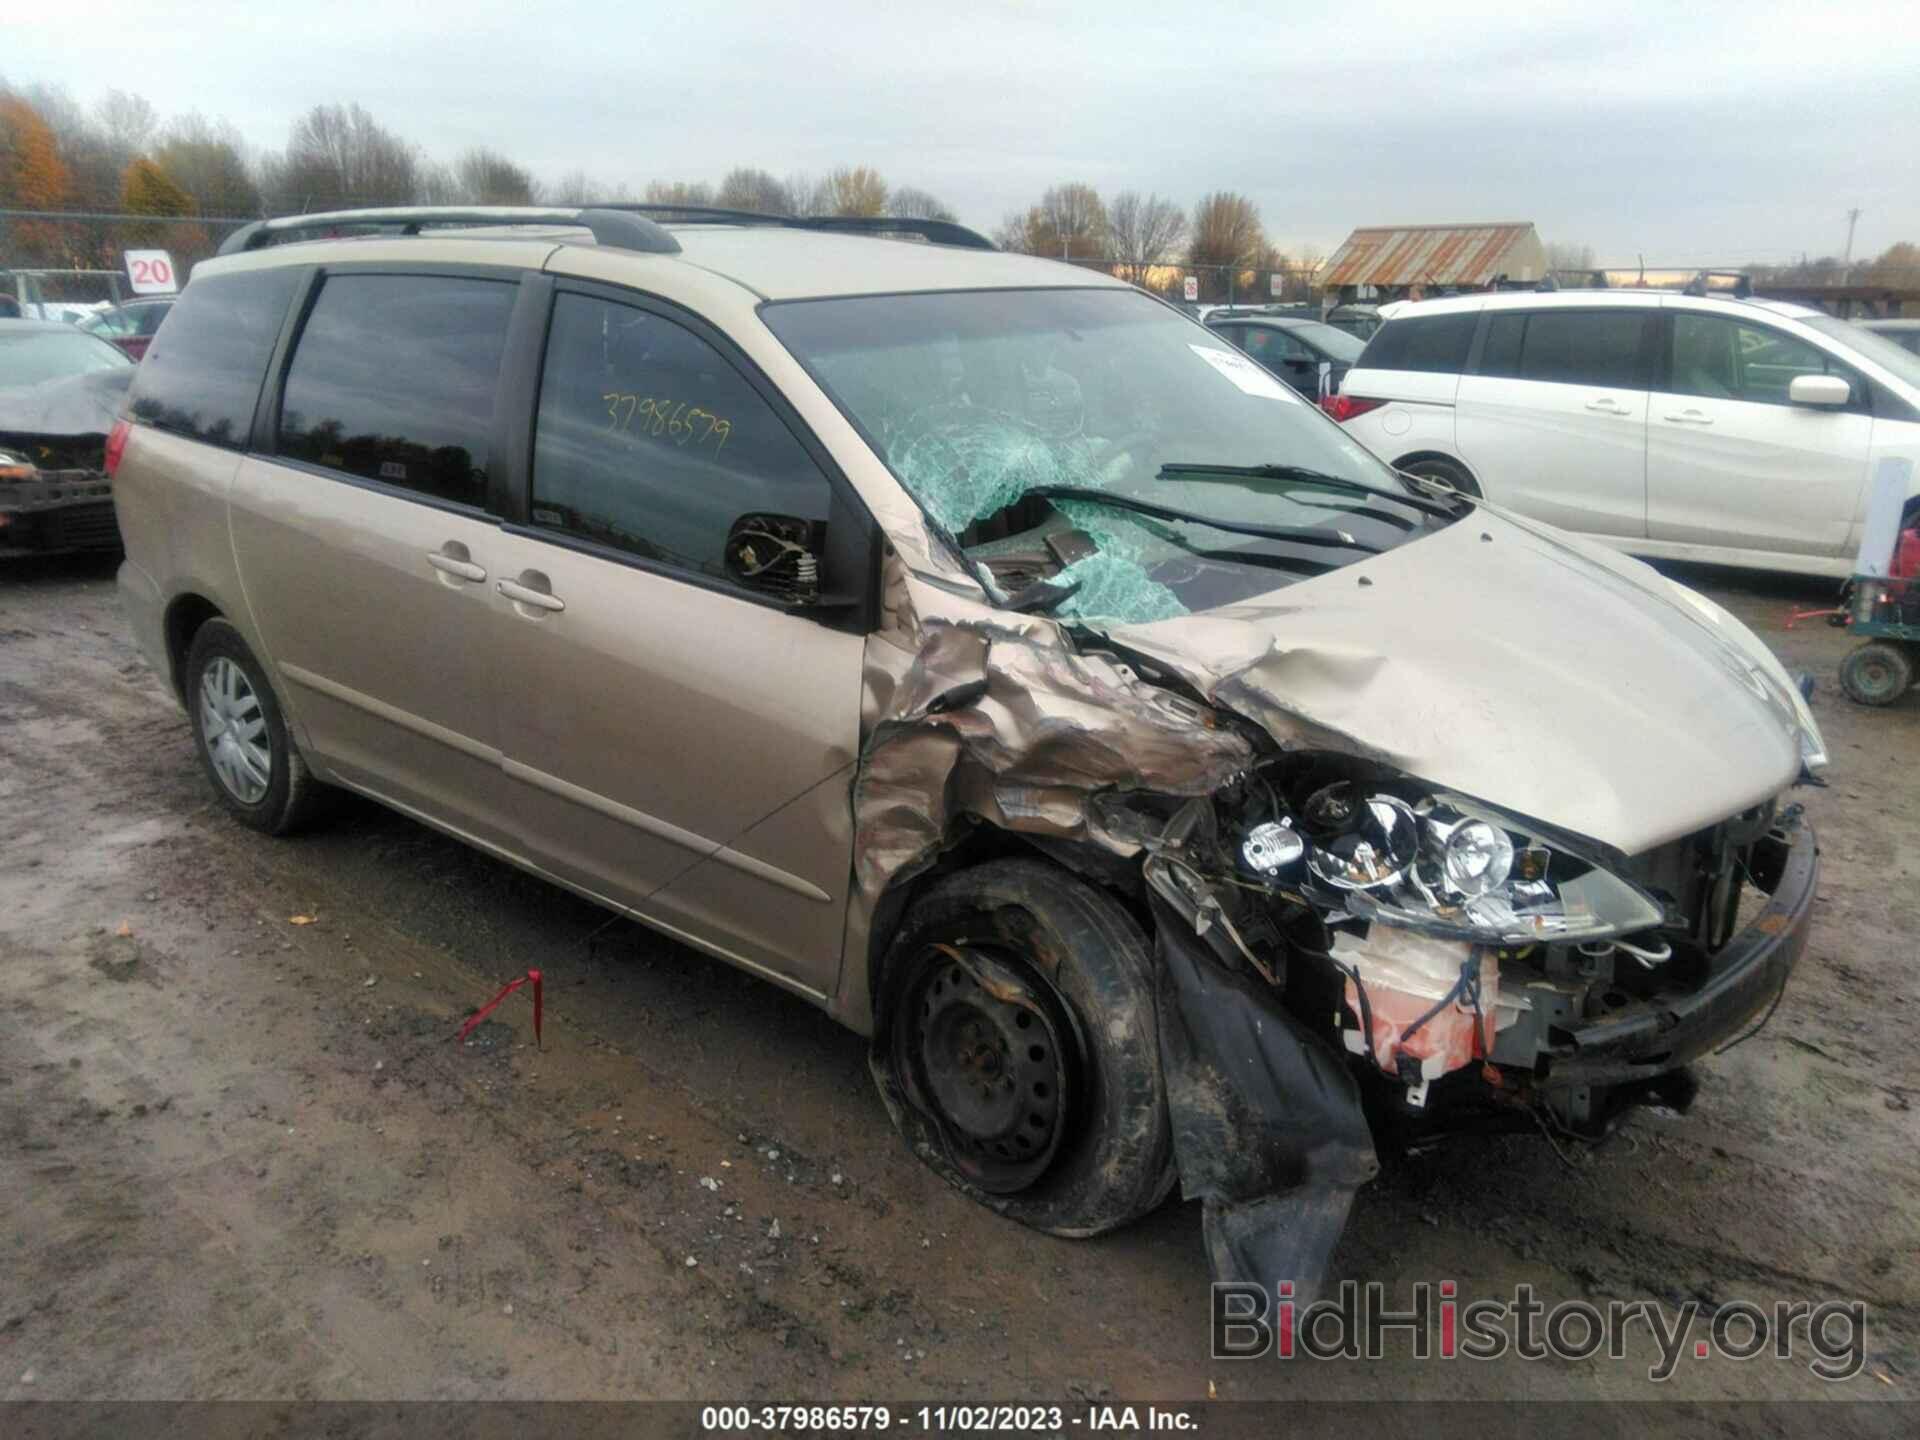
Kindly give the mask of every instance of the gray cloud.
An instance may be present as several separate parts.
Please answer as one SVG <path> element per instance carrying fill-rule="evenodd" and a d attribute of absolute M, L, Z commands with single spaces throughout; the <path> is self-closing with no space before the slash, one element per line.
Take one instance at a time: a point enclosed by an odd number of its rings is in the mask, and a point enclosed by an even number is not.
<path fill-rule="evenodd" d="M 1303 17 L 1273 5 L 1125 3 L 1069 10 L 1015 2 L 773 5 L 719 0 L 694 8 L 599 0 L 554 9 L 423 0 L 404 6 L 355 0 L 281 12 L 257 4 L 113 5 L 74 0 L 52 17 L 11 21 L 5 76 L 14 83 L 63 82 L 84 102 L 111 83 L 143 92 L 164 113 L 191 108 L 233 119 L 257 146 L 278 147 L 296 113 L 319 101 L 354 100 L 438 158 L 487 143 L 550 179 L 573 169 L 638 188 L 651 179 L 713 179 L 738 162 L 786 173 L 860 162 L 937 193 L 983 228 L 1060 178 L 1160 191 L 1189 204 L 1208 188 L 1239 188 L 1254 198 L 1277 242 L 1331 249 L 1354 224 L 1530 218 L 1548 239 L 1593 245 L 1600 258 L 1731 263 L 1839 249 L 1849 205 L 1863 208 L 1856 254 L 1920 236 L 1920 31 L 1907 4 L 1644 5 L 1519 12 L 1512 4 L 1340 4 Z"/>

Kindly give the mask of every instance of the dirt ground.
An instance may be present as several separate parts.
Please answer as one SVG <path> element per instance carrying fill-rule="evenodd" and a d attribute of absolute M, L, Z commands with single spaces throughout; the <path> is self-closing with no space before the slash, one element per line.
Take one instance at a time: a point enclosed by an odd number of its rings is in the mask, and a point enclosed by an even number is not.
<path fill-rule="evenodd" d="M 1847 637 L 1820 624 L 1784 631 L 1785 612 L 1830 597 L 1831 586 L 1684 571 L 1819 680 L 1815 706 L 1834 752 L 1831 788 L 1803 795 L 1822 840 L 1824 875 L 1813 943 L 1768 1030 L 1702 1067 L 1699 1101 L 1686 1117 L 1644 1111 L 1606 1147 L 1563 1161 L 1538 1137 L 1469 1138 L 1404 1159 L 1361 1194 L 1333 1270 L 1403 1298 L 1415 1280 L 1458 1280 L 1463 1299 L 1532 1284 L 1544 1299 L 1863 1300 L 1869 1306 L 1865 1371 L 1841 1385 L 1816 1379 L 1805 1359 L 1686 1359 L 1664 1385 L 1647 1380 L 1652 1344 L 1635 1334 L 1626 1361 L 1426 1360 L 1209 1362 L 1208 1287 L 1196 1207 L 1172 1201 L 1143 1223 L 1095 1242 L 1055 1241 L 994 1217 L 943 1186 L 896 1141 L 866 1073 L 862 1042 L 801 1003 L 367 803 L 348 799 L 312 834 L 268 842 L 223 817 L 195 761 L 182 712 L 132 647 L 106 562 L 47 561 L 0 571 L 0 1399 L 169 1397 L 870 1399 L 1538 1398 L 1913 1400 L 1920 1387 L 1920 1068 L 1914 1061 L 1920 917 L 1920 694 L 1879 712 L 1845 702 L 1833 677 Z M 529 965 L 546 973 L 545 1052 L 533 1049 L 529 1005 L 516 996 L 464 1048 L 449 1041 L 461 1016 Z"/>

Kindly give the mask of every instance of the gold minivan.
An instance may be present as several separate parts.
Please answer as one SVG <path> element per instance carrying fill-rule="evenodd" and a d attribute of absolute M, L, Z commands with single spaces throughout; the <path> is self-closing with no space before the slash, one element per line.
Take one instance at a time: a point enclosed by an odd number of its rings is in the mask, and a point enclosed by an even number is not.
<path fill-rule="evenodd" d="M 108 450 L 127 558 L 119 580 L 141 647 L 182 698 L 213 791 L 240 822 L 276 834 L 300 823 L 323 785 L 353 789 L 805 997 L 868 1037 L 880 1093 L 913 1150 L 955 1184 L 1005 1214 L 1064 1236 L 1103 1232 L 1182 1190 L 1198 1198 L 1215 1274 L 1314 1287 L 1381 1135 L 1481 1122 L 1597 1136 L 1636 1100 L 1687 1101 L 1689 1063 L 1768 1011 L 1805 945 L 1817 873 L 1813 836 L 1788 794 L 1827 762 L 1802 690 L 1739 621 L 1641 564 L 1385 466 L 1254 362 L 1153 295 L 1097 272 L 1004 253 L 951 223 L 798 219 L 634 206 L 585 209 L 366 211 L 258 222 L 200 266 L 148 351 Z"/>

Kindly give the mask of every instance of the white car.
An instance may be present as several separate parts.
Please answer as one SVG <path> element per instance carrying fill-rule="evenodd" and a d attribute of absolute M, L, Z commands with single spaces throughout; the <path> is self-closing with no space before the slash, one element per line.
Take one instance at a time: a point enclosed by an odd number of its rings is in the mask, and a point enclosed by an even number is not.
<path fill-rule="evenodd" d="M 1851 574 L 1862 531 L 1869 478 L 1881 457 L 1920 459 L 1920 358 L 1882 337 L 1807 307 L 1770 301 L 1637 290 L 1488 293 L 1396 306 L 1326 406 L 1357 440 L 1388 463 L 1636 555 L 1833 576 Z M 1920 515 L 1920 500 L 1909 498 L 1908 520 Z"/>

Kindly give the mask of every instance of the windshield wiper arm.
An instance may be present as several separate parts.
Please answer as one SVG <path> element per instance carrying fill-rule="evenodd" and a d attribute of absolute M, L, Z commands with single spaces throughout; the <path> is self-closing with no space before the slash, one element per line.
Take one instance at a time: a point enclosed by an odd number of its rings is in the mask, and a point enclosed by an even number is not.
<path fill-rule="evenodd" d="M 1455 518 L 1455 512 L 1444 504 L 1424 497 L 1394 493 L 1348 477 L 1336 475 L 1309 467 L 1280 463 L 1245 466 L 1207 463 L 1169 462 L 1161 467 L 1156 478 L 1205 479 L 1211 477 L 1245 479 L 1292 479 L 1321 484 L 1351 493 L 1368 495 L 1391 500 L 1422 512 L 1449 519 Z"/>
<path fill-rule="evenodd" d="M 1359 540 L 1349 533 L 1328 528 L 1273 526 L 1209 516 L 1141 500 L 1122 494 L 1092 488 L 1069 486 L 1040 486 L 1025 491 L 1023 495 L 1049 500 L 1081 501 L 1130 511 L 1160 519 L 1200 524 L 1226 532 L 1328 548 L 1348 549 L 1367 554 L 1383 553 L 1381 548 Z"/>

